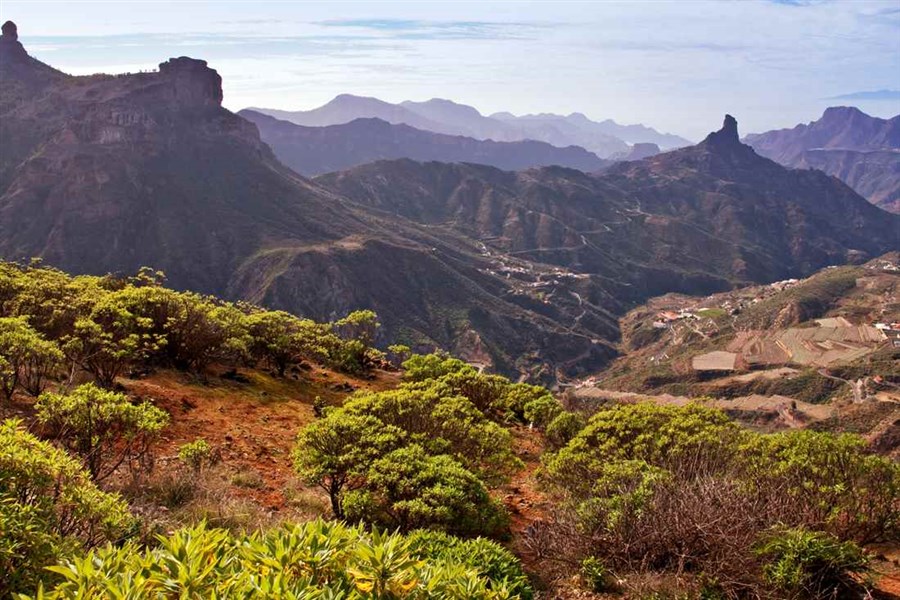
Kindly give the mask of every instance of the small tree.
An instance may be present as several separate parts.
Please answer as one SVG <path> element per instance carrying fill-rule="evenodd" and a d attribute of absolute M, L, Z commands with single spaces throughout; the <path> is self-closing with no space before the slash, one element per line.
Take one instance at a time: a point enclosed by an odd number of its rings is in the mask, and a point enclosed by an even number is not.
<path fill-rule="evenodd" d="M 16 388 L 20 387 L 30 394 L 37 396 L 41 393 L 45 381 L 59 366 L 63 357 L 62 353 L 56 345 L 46 340 L 36 331 L 30 327 L 24 317 L 17 318 L 0 318 L 0 389 L 7 399 L 11 398 Z"/>
<path fill-rule="evenodd" d="M 474 370 L 471 366 L 460 360 L 441 352 L 436 352 L 424 355 L 418 354 L 412 356 L 402 363 L 402 367 L 405 371 L 404 380 L 412 382 L 420 382 L 428 380 L 435 380 L 448 374 L 469 370 Z"/>
<path fill-rule="evenodd" d="M 281 311 L 260 311 L 247 316 L 247 324 L 251 340 L 250 351 L 254 358 L 266 360 L 276 371 L 280 377 L 284 377 L 287 367 L 298 360 L 304 349 L 304 340 L 300 335 L 300 319 L 288 313 Z"/>
<path fill-rule="evenodd" d="M 160 336 L 153 334 L 149 329 L 149 321 L 132 312 L 121 299 L 121 293 L 108 294 L 95 304 L 89 316 L 78 319 L 75 323 L 71 334 L 64 339 L 63 348 L 70 360 L 92 375 L 98 385 L 109 389 L 113 386 L 117 377 L 133 364 L 143 359 L 163 342 Z"/>
<path fill-rule="evenodd" d="M 552 449 L 558 449 L 569 443 L 585 426 L 587 421 L 585 417 L 579 413 L 564 411 L 557 415 L 546 427 L 545 432 L 545 436 Z"/>
<path fill-rule="evenodd" d="M 132 404 L 125 395 L 101 389 L 91 383 L 77 387 L 71 394 L 42 393 L 35 406 L 38 421 L 47 427 L 65 448 L 80 457 L 94 480 L 99 481 L 107 477 L 126 461 L 143 461 L 148 458 L 149 447 L 169 420 L 168 414 L 150 403 Z"/>
<path fill-rule="evenodd" d="M 389 360 L 394 367 L 400 367 L 411 355 L 411 350 L 409 346 L 401 344 L 395 344 L 388 346 L 388 356 Z"/>
<path fill-rule="evenodd" d="M 327 413 L 326 417 L 310 425 L 299 434 L 294 453 L 294 462 L 296 470 L 305 481 L 318 486 L 328 493 L 335 518 L 344 518 L 343 501 L 345 492 L 361 486 L 366 472 L 374 460 L 401 445 L 405 435 L 401 429 L 386 425 L 372 416 L 350 415 L 341 409 Z"/>
<path fill-rule="evenodd" d="M 858 586 L 855 577 L 869 572 L 869 558 L 859 546 L 852 542 L 842 542 L 839 538 L 826 533 L 806 530 L 802 528 L 788 529 L 781 528 L 768 533 L 755 548 L 756 555 L 764 560 L 763 573 L 767 582 L 780 591 L 792 597 L 838 597 L 838 592 L 846 592 Z"/>
<path fill-rule="evenodd" d="M 357 340 L 367 347 L 370 347 L 374 341 L 377 331 L 381 326 L 378 320 L 376 313 L 370 310 L 357 310 L 349 314 L 335 323 L 336 330 L 340 336 L 346 339 Z"/>
<path fill-rule="evenodd" d="M 453 392 L 447 385 L 437 382 L 430 385 L 425 381 L 408 387 L 406 383 L 399 389 L 377 392 L 358 392 L 345 402 L 342 412 L 350 414 L 372 416 L 385 425 L 397 427 L 408 436 L 408 443 L 417 443 L 431 455 L 447 454 L 452 456 L 481 479 L 491 485 L 505 481 L 508 475 L 521 464 L 513 453 L 510 432 L 484 416 L 471 401 Z"/>
<path fill-rule="evenodd" d="M 501 532 L 507 525 L 505 510 L 490 497 L 483 483 L 454 459 L 445 455 L 429 457 L 419 445 L 412 445 L 392 452 L 374 462 L 366 475 L 365 487 L 348 493 L 344 501 L 347 518 L 352 521 L 357 519 L 393 530 L 398 529 L 403 532 L 421 528 L 434 528 L 458 535 L 492 535 Z"/>

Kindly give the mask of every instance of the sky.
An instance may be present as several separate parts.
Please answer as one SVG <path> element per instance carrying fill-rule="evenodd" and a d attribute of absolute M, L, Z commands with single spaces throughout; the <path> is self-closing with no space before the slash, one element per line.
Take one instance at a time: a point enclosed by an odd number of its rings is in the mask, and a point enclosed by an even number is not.
<path fill-rule="evenodd" d="M 720 126 L 725 112 L 737 117 L 742 134 L 789 126 L 817 119 L 828 105 L 854 105 L 873 115 L 887 117 L 900 113 L 900 0 L 677 0 L 502 2 L 480 1 L 353 2 L 145 1 L 68 2 L 1 0 L 0 20 L 17 22 L 20 40 L 32 56 L 72 74 L 133 72 L 152 69 L 171 56 L 203 58 L 222 75 L 226 107 L 236 110 L 250 106 L 296 110 L 312 109 L 343 93 L 373 96 L 392 102 L 440 97 L 475 106 L 483 113 L 581 112 L 596 120 L 611 118 L 620 123 L 643 123 L 696 141 Z"/>

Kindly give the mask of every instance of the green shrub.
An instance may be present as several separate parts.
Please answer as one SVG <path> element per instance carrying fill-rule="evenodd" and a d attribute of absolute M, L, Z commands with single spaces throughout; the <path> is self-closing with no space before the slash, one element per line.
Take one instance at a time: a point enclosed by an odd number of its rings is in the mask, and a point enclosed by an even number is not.
<path fill-rule="evenodd" d="M 696 475 L 726 465 L 737 451 L 737 446 L 743 435 L 742 430 L 721 411 L 692 404 L 684 407 L 664 406 L 648 403 L 613 405 L 599 411 L 589 420 L 588 425 L 565 446 L 555 453 L 547 453 L 543 458 L 545 477 L 549 483 L 565 490 L 573 498 L 591 498 L 594 494 L 594 485 L 611 462 L 636 460 L 665 469 L 679 466 L 681 457 L 692 457 L 686 464 Z"/>
<path fill-rule="evenodd" d="M 409 535 L 411 552 L 419 558 L 431 561 L 448 561 L 460 564 L 492 582 L 503 582 L 511 595 L 524 600 L 529 600 L 534 596 L 529 580 L 516 556 L 495 542 L 482 538 L 464 540 L 442 532 L 427 530 L 418 530 Z"/>
<path fill-rule="evenodd" d="M 586 425 L 587 421 L 585 417 L 579 413 L 564 411 L 557 415 L 545 428 L 545 436 L 551 448 L 558 449 L 564 446 L 580 432 Z"/>
<path fill-rule="evenodd" d="M 538 408 L 536 402 L 544 401 L 549 394 L 546 388 L 541 387 L 524 383 L 515 383 L 507 386 L 503 399 L 503 405 L 509 411 L 519 420 L 525 422 L 529 420 L 526 416 L 526 406 L 532 405 L 532 409 Z"/>
<path fill-rule="evenodd" d="M 400 528 L 431 527 L 450 528 L 450 520 L 464 518 L 460 525 L 466 533 L 493 532 L 499 527 L 499 514 L 487 496 L 483 486 L 501 483 L 520 463 L 512 452 L 511 432 L 491 421 L 467 398 L 458 394 L 446 381 L 424 380 L 405 384 L 399 389 L 381 392 L 357 392 L 340 407 L 325 411 L 324 416 L 300 432 L 294 452 L 295 469 L 306 482 L 319 486 L 328 493 L 334 515 L 340 518 L 349 512 L 356 518 Z M 422 469 L 418 472 L 410 472 L 404 460 L 413 461 Z M 475 519 L 472 507 L 485 511 L 482 519 Z M 393 471 L 406 473 L 409 480 L 399 481 Z"/>
<path fill-rule="evenodd" d="M 43 390 L 45 380 L 57 370 L 63 359 L 63 354 L 55 344 L 45 339 L 29 325 L 25 317 L 0 318 L 0 392 L 9 400 L 18 387 L 37 397 Z"/>
<path fill-rule="evenodd" d="M 425 355 L 414 355 L 401 364 L 404 371 L 404 381 L 417 382 L 427 380 L 436 380 L 443 376 L 473 368 L 460 360 L 441 353 L 434 353 Z"/>
<path fill-rule="evenodd" d="M 208 465 L 212 456 L 212 450 L 210 445 L 203 438 L 199 438 L 192 442 L 181 445 L 178 450 L 178 454 L 179 460 L 191 469 L 195 474 L 199 474 L 204 466 Z"/>
<path fill-rule="evenodd" d="M 420 528 L 438 529 L 458 535 L 498 535 L 508 527 L 505 509 L 491 498 L 483 484 L 478 478 L 449 456 L 428 456 L 420 446 L 412 445 L 394 451 L 375 461 L 365 474 L 366 484 L 364 488 L 348 493 L 344 500 L 345 517 L 352 521 L 359 520 L 392 530 L 404 532 Z"/>
<path fill-rule="evenodd" d="M 519 597 L 528 598 L 531 590 L 521 581 L 511 582 L 485 575 L 452 555 L 425 556 L 417 553 L 412 540 L 398 534 L 367 533 L 363 528 L 319 520 L 239 537 L 201 525 L 160 538 L 158 547 L 142 551 L 132 544 L 119 548 L 108 546 L 82 557 L 64 561 L 53 570 L 62 577 L 61 583 L 38 592 L 32 597 L 50 600 L 69 598 L 142 598 L 165 597 L 202 598 L 306 598 L 314 599 L 369 598 L 381 600 L 415 600 L 429 598 L 453 600 L 498 600 L 515 598 L 511 586 L 518 585 L 524 592 Z"/>
<path fill-rule="evenodd" d="M 18 421 L 8 420 L 0 423 L 0 575 L 0 597 L 6 597 L 13 591 L 23 591 L 45 577 L 42 568 L 64 556 L 68 556 L 83 544 L 90 546 L 108 540 L 116 540 L 127 533 L 134 524 L 126 505 L 118 496 L 101 492 L 92 482 L 82 467 L 64 452 L 26 432 Z"/>
<path fill-rule="evenodd" d="M 437 384 L 419 389 L 404 388 L 380 392 L 359 392 L 350 397 L 341 409 L 327 413 L 326 420 L 346 415 L 369 416 L 402 432 L 403 445 L 418 444 L 431 455 L 449 454 L 468 469 L 489 483 L 503 481 L 510 472 L 520 464 L 512 453 L 512 438 L 510 432 L 487 418 L 474 404 L 464 397 L 448 393 L 446 386 Z"/>
<path fill-rule="evenodd" d="M 526 420 L 535 426 L 541 428 L 545 427 L 558 415 L 563 411 L 562 407 L 556 399 L 548 392 L 527 402 L 524 406 L 524 416 Z"/>
<path fill-rule="evenodd" d="M 600 560 L 595 557 L 590 556 L 582 560 L 580 572 L 582 577 L 590 590 L 596 593 L 602 593 L 609 590 L 611 586 L 611 579 L 610 574 L 606 566 Z"/>
<path fill-rule="evenodd" d="M 92 384 L 83 384 L 69 394 L 46 393 L 41 395 L 35 405 L 37 420 L 49 429 L 62 445 L 82 460 L 94 480 L 101 480 L 111 475 L 122 464 L 141 463 L 148 458 L 151 444 L 169 421 L 168 414 L 150 403 L 132 404 L 126 395 L 101 389 Z"/>
<path fill-rule="evenodd" d="M 505 394 L 510 386 L 510 381 L 502 376 L 483 374 L 470 367 L 458 371 L 444 375 L 438 379 L 436 383 L 448 386 L 453 393 L 464 397 L 474 404 L 477 409 L 488 416 L 497 417 L 503 417 L 507 411 L 504 399 Z"/>
<path fill-rule="evenodd" d="M 373 462 L 391 451 L 402 446 L 406 435 L 402 429 L 388 425 L 373 416 L 350 415 L 341 408 L 327 412 L 324 417 L 309 425 L 299 433 L 293 453 L 294 468 L 305 482 L 320 487 L 328 494 L 334 516 L 341 519 L 344 515 L 343 500 L 345 494 L 363 485 L 365 473 Z"/>
<path fill-rule="evenodd" d="M 541 477 L 560 504 L 540 552 L 576 560 L 587 553 L 616 568 L 695 573 L 702 597 L 838 597 L 865 566 L 857 544 L 896 539 L 900 506 L 900 465 L 869 453 L 863 438 L 803 430 L 768 435 L 740 429 L 720 412 L 694 405 L 680 407 L 639 404 L 602 409 L 559 451 L 546 453 Z"/>
<path fill-rule="evenodd" d="M 771 490 L 780 497 L 787 497 L 794 507 L 789 524 L 804 525 L 829 531 L 842 538 L 864 543 L 895 539 L 900 531 L 900 466 L 891 460 L 868 453 L 864 438 L 851 434 L 837 434 L 802 430 L 775 434 L 748 436 L 740 451 L 746 465 L 745 476 L 756 490 Z"/>
<path fill-rule="evenodd" d="M 254 359 L 266 361 L 283 378 L 290 363 L 298 362 L 304 351 L 305 347 L 304 339 L 300 334 L 301 322 L 297 317 L 282 311 L 259 311 L 250 314 L 247 318 L 247 325 L 251 341 L 249 350 Z"/>
<path fill-rule="evenodd" d="M 767 582 L 779 590 L 793 596 L 814 597 L 835 597 L 839 594 L 855 587 L 854 577 L 868 573 L 869 560 L 863 550 L 853 542 L 843 542 L 830 534 L 795 528 L 777 530 L 767 535 L 755 549 L 756 554 L 765 561 L 763 572 Z"/>

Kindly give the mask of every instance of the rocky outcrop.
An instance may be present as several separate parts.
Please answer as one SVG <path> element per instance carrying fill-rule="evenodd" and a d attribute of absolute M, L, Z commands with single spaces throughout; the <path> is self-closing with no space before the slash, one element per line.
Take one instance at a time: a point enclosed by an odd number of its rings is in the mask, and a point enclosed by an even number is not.
<path fill-rule="evenodd" d="M 180 107 L 189 107 L 198 106 L 202 107 L 221 106 L 223 98 L 222 79 L 216 71 L 208 67 L 206 61 L 194 59 L 187 57 L 180 57 L 171 59 L 159 65 L 159 73 L 161 78 L 168 83 L 169 100 Z"/>
<path fill-rule="evenodd" d="M 27 57 L 27 53 L 22 45 L 18 40 L 18 32 L 16 24 L 11 21 L 6 21 L 2 26 L 0 37 L 0 50 L 5 60 L 21 60 L 25 57 Z"/>

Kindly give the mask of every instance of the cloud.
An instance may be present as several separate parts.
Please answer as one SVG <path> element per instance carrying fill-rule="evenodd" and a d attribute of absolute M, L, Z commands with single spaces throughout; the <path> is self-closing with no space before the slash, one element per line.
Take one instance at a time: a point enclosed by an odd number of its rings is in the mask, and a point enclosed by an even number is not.
<path fill-rule="evenodd" d="M 783 5 L 801 7 L 806 6 L 810 6 L 823 3 L 827 0 L 769 0 L 773 3 Z"/>
<path fill-rule="evenodd" d="M 445 21 L 402 19 L 334 19 L 319 21 L 316 24 L 332 28 L 346 28 L 376 32 L 381 35 L 403 39 L 428 40 L 455 40 L 474 39 L 481 40 L 526 39 L 534 36 L 536 30 L 548 27 L 547 23 L 525 22 L 506 22 L 459 20 Z"/>
<path fill-rule="evenodd" d="M 875 101 L 883 100 L 888 101 L 893 101 L 900 100 L 900 90 L 894 90 L 884 89 L 873 91 L 863 91 L 834 96 L 825 99 L 830 100 L 855 100 L 860 101 L 864 100 Z"/>

